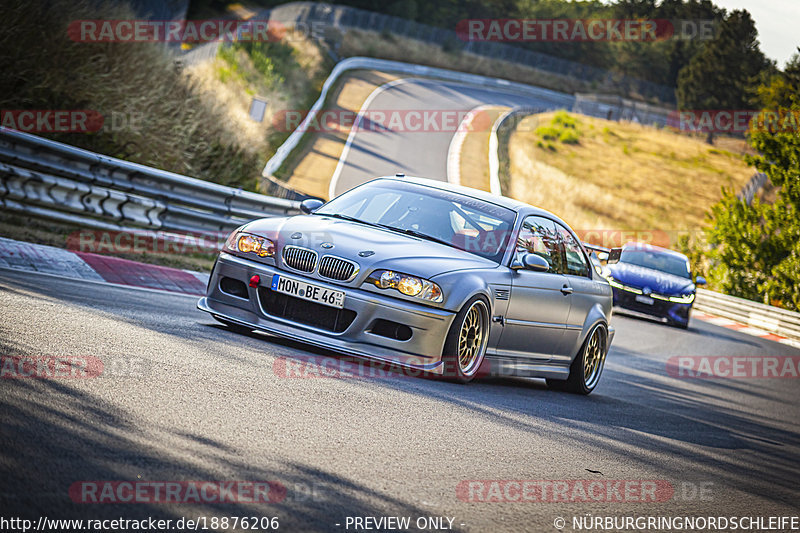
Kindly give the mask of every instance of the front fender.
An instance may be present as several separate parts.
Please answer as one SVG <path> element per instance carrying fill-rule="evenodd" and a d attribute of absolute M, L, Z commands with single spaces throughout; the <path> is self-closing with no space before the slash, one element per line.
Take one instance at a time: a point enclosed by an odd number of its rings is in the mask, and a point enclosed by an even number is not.
<path fill-rule="evenodd" d="M 467 302 L 471 298 L 476 295 L 480 295 L 485 297 L 490 306 L 490 312 L 494 307 L 493 296 L 489 286 L 489 277 L 485 271 L 470 270 L 472 271 L 455 271 L 437 275 L 431 279 L 442 288 L 445 299 L 443 303 L 444 308 L 457 313 Z"/>

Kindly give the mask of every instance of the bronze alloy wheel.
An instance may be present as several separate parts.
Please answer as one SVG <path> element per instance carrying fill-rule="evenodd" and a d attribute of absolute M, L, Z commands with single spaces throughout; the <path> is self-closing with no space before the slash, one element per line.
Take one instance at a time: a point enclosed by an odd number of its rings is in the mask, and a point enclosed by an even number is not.
<path fill-rule="evenodd" d="M 459 332 L 457 353 L 459 369 L 464 376 L 471 376 L 476 372 L 482 361 L 488 339 L 488 311 L 485 303 L 481 300 L 476 300 L 468 309 L 462 322 Z"/>
<path fill-rule="evenodd" d="M 606 352 L 605 347 L 605 333 L 603 328 L 598 326 L 594 328 L 591 336 L 587 344 L 584 356 L 583 367 L 584 383 L 586 388 L 593 389 L 599 380 L 603 366 Z"/>

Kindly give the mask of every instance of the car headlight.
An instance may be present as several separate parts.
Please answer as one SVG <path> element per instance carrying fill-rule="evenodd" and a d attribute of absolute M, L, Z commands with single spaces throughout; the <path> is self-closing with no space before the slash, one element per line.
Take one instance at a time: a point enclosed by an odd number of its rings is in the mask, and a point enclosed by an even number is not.
<path fill-rule="evenodd" d="M 269 239 L 252 234 L 236 231 L 231 234 L 226 241 L 224 249 L 228 251 L 248 253 L 253 253 L 261 257 L 273 257 L 275 254 L 275 243 Z"/>
<path fill-rule="evenodd" d="M 669 301 L 675 303 L 681 303 L 685 304 L 692 303 L 695 298 L 695 293 L 691 293 L 686 295 L 669 297 Z"/>
<path fill-rule="evenodd" d="M 611 275 L 607 275 L 606 279 L 611 286 L 616 288 L 637 294 L 643 294 L 642 290 L 632 287 L 624 285 L 618 281 L 614 279 Z"/>
<path fill-rule="evenodd" d="M 435 283 L 426 279 L 388 270 L 376 270 L 370 274 L 366 281 L 381 289 L 395 289 L 405 295 L 414 297 L 429 301 L 438 303 L 443 301 L 443 296 L 441 288 Z"/>

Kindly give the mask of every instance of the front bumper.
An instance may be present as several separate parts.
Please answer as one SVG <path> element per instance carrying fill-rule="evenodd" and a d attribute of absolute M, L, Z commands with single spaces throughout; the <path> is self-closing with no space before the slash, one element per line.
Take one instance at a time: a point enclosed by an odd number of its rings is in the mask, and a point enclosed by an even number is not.
<path fill-rule="evenodd" d="M 331 283 L 280 270 L 272 266 L 221 253 L 210 278 L 206 297 L 200 299 L 196 307 L 219 318 L 259 330 L 342 353 L 441 374 L 443 370 L 441 358 L 445 339 L 454 318 L 455 313 Z M 321 286 L 345 292 L 344 308 L 356 314 L 355 318 L 342 332 L 309 325 L 268 313 L 264 295 L 275 273 Z M 372 331 L 378 319 L 407 326 L 412 331 L 409 340 L 399 340 L 378 334 Z M 246 297 L 237 297 L 221 289 L 220 282 L 224 277 L 242 282 L 247 288 Z M 247 286 L 253 274 L 262 277 L 261 290 Z"/>
<path fill-rule="evenodd" d="M 636 294 L 613 286 L 613 305 L 620 308 L 652 317 L 664 319 L 671 323 L 688 325 L 690 311 L 692 307 L 692 303 L 685 304 L 671 302 L 659 299 L 653 299 L 653 304 L 651 305 L 636 301 Z"/>

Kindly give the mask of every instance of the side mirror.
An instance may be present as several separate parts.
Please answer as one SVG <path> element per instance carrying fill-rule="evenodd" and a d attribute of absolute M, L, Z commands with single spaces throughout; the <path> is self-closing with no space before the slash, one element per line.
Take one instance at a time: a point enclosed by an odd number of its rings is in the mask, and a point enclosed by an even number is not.
<path fill-rule="evenodd" d="M 707 283 L 706 279 L 705 278 L 701 276 L 697 276 L 695 281 L 695 285 L 706 285 Z"/>
<path fill-rule="evenodd" d="M 323 201 L 315 198 L 309 198 L 300 202 L 300 209 L 302 213 L 307 214 L 311 214 L 325 203 Z"/>
<path fill-rule="evenodd" d="M 608 252 L 607 264 L 614 264 L 619 262 L 621 257 L 622 248 L 613 248 Z"/>
<path fill-rule="evenodd" d="M 522 258 L 522 264 L 524 268 L 530 270 L 540 272 L 545 272 L 549 270 L 550 266 L 547 260 L 540 256 L 536 254 L 530 253 L 526 253 Z"/>

